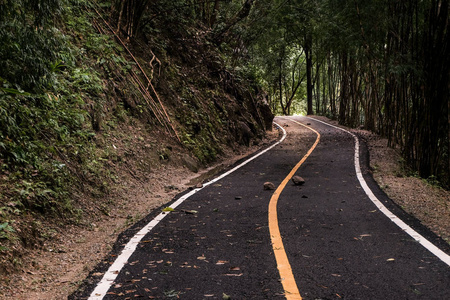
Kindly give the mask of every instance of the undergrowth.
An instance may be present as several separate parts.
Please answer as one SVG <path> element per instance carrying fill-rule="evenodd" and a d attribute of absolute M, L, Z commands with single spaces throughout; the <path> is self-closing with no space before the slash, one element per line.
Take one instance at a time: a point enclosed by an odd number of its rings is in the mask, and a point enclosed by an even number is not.
<path fill-rule="evenodd" d="M 103 16 L 108 15 L 109 2 L 80 0 L 10 0 L 0 2 L 0 272 L 18 267 L 25 248 L 39 247 L 52 236 L 49 219 L 58 228 L 70 223 L 81 224 L 85 215 L 93 210 L 107 215 L 111 204 L 105 198 L 117 182 L 114 166 L 122 167 L 135 176 L 131 166 L 148 170 L 154 167 L 153 157 L 164 163 L 178 156 L 170 154 L 172 147 L 163 147 L 163 141 L 154 147 L 138 135 L 117 137 L 125 145 L 120 158 L 116 146 L 105 144 L 111 141 L 109 134 L 126 132 L 125 127 L 138 123 L 151 135 L 172 139 L 183 152 L 188 152 L 204 166 L 216 160 L 226 147 L 233 149 L 238 144 L 249 144 L 254 136 L 261 137 L 264 131 L 264 120 L 256 109 L 255 99 L 250 93 L 257 94 L 256 88 L 242 86 L 242 78 L 229 72 L 219 52 L 188 23 L 174 25 L 170 16 L 147 20 L 144 33 L 148 39 L 118 42 L 119 34 L 113 33 Z M 137 146 L 136 139 L 144 148 L 154 152 L 135 162 L 132 148 Z M 136 58 L 130 54 L 130 49 L 136 54 Z M 158 7 L 166 2 L 153 4 Z"/>
<path fill-rule="evenodd" d="M 20 5 L 30 4 L 26 1 L 0 4 L 0 131 L 0 249 L 4 259 L 14 259 L 12 249 L 16 249 L 25 234 L 16 219 L 31 216 L 55 217 L 66 222 L 77 222 L 81 217 L 81 212 L 72 194 L 75 189 L 84 189 L 87 182 L 95 187 L 90 190 L 106 192 L 102 178 L 111 175 L 104 171 L 103 161 L 96 158 L 100 152 L 93 140 L 101 125 L 98 121 L 101 117 L 105 103 L 105 69 L 100 67 L 110 61 L 123 64 L 124 59 L 113 53 L 117 46 L 109 37 L 95 31 L 92 25 L 92 14 L 87 10 L 88 2 L 75 0 L 65 1 L 52 0 L 43 2 L 27 11 L 20 10 Z M 37 228 L 37 236 L 44 235 L 45 229 Z M 55 12 L 60 12 L 59 16 L 53 18 Z M 49 9 L 53 12 L 46 15 Z"/>

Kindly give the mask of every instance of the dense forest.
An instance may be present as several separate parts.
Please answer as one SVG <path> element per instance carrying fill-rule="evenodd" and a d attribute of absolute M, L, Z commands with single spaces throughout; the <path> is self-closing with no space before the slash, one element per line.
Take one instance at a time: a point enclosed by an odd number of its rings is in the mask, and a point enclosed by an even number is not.
<path fill-rule="evenodd" d="M 151 149 L 161 161 L 168 160 L 172 146 L 160 146 L 171 140 L 204 165 L 213 161 L 228 147 L 260 139 L 271 126 L 272 114 L 314 114 L 327 116 L 343 125 L 368 129 L 388 138 L 390 146 L 399 148 L 403 154 L 405 167 L 425 178 L 433 179 L 448 188 L 450 184 L 450 111 L 449 96 L 450 40 L 448 26 L 449 0 L 404 1 L 264 0 L 0 0 L 0 226 L 1 252 L 8 252 L 20 236 L 13 220 L 15 216 L 41 214 L 72 220 L 81 218 L 83 208 L 76 202 L 82 193 L 101 199 L 115 180 L 108 163 L 121 163 L 114 147 L 108 147 L 100 140 L 109 138 L 108 131 L 118 129 L 123 124 L 145 126 L 149 132 L 160 132 L 165 138 Z M 36 226 L 26 225 L 30 234 L 39 234 Z"/>
<path fill-rule="evenodd" d="M 326 115 L 344 125 L 355 127 L 361 126 L 388 138 L 390 145 L 401 149 L 406 165 L 423 177 L 439 179 L 445 186 L 449 187 L 449 106 L 450 40 L 448 26 L 449 14 L 449 1 L 327 1 L 271 1 L 266 3 L 271 8 L 261 7 L 262 1 L 256 1 L 254 23 L 249 28 L 261 28 L 256 32 L 246 30 L 244 39 L 250 44 L 249 50 L 250 64 L 260 72 L 265 89 L 269 91 L 272 108 L 276 112 L 286 114 L 305 111 L 309 114 Z M 307 99 L 306 103 L 297 100 Z"/>

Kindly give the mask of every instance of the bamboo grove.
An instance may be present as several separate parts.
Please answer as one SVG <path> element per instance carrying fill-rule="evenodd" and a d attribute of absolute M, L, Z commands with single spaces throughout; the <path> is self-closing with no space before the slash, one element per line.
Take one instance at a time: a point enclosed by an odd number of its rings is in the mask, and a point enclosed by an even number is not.
<path fill-rule="evenodd" d="M 382 3 L 363 1 L 354 1 L 338 11 L 347 16 L 345 25 L 353 34 L 342 37 L 348 46 L 334 49 L 333 44 L 321 46 L 327 42 L 317 41 L 316 78 L 324 78 L 316 84 L 316 111 L 321 114 L 330 114 L 338 119 L 340 123 L 354 127 L 361 125 L 368 129 L 387 137 L 392 146 L 398 145 L 402 151 L 407 164 L 412 166 L 423 177 L 435 176 L 448 181 L 449 171 L 449 76 L 450 56 L 448 24 L 449 1 L 386 1 Z M 327 96 L 330 90 L 323 87 L 330 82 L 339 88 L 334 96 Z M 327 63 L 320 64 L 320 55 L 325 57 Z M 325 93 L 319 97 L 320 85 Z M 354 20 L 353 24 L 347 23 L 350 19 Z M 329 52 L 318 53 L 324 50 Z"/>
<path fill-rule="evenodd" d="M 249 40 L 257 41 L 251 44 L 251 60 L 268 91 L 272 108 L 283 114 L 303 112 L 325 115 L 338 120 L 340 124 L 368 129 L 388 138 L 390 146 L 400 148 L 407 166 L 424 178 L 438 178 L 445 187 L 450 185 L 449 154 L 449 79 L 450 55 L 448 23 L 449 0 L 407 1 L 363 1 L 359 0 L 343 1 L 332 0 L 312 1 L 291 0 L 274 2 L 266 15 L 259 13 L 260 27 L 259 39 L 249 34 Z"/>

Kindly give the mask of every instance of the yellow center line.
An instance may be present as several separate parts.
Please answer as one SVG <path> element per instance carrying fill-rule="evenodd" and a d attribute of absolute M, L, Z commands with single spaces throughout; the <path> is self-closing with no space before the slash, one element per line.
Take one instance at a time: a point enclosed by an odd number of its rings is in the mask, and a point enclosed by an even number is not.
<path fill-rule="evenodd" d="M 278 268 L 286 299 L 291 300 L 301 300 L 302 298 L 300 294 L 295 280 L 292 271 L 286 252 L 285 252 L 283 243 L 279 228 L 277 212 L 277 205 L 279 197 L 286 185 L 299 168 L 313 151 L 316 147 L 320 140 L 320 133 L 310 127 L 293 120 L 289 120 L 296 123 L 311 130 L 317 134 L 316 141 L 306 154 L 297 164 L 284 179 L 275 191 L 270 200 L 268 213 L 269 229 L 271 237 L 272 245 Z"/>

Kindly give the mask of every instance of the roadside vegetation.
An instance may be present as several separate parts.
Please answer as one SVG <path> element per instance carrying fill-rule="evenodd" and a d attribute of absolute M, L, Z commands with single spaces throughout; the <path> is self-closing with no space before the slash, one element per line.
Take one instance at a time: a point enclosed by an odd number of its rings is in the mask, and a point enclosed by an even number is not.
<path fill-rule="evenodd" d="M 197 168 L 209 164 L 227 149 L 234 149 L 238 144 L 249 145 L 262 138 L 273 117 L 262 101 L 260 89 L 241 72 L 235 72 L 228 68 L 226 61 L 227 52 L 218 52 L 215 46 L 205 38 L 203 30 L 180 2 L 166 1 L 154 2 L 150 8 L 148 1 L 119 2 L 72 0 L 24 0 L 0 2 L 0 262 L 2 274 L 6 274 L 22 267 L 22 259 L 30 249 L 39 249 L 61 228 L 69 224 L 85 225 L 91 214 L 108 214 L 108 205 L 114 205 L 108 198 L 109 193 L 121 184 L 116 167 L 127 168 L 132 175 L 136 173 L 130 166 L 150 172 L 158 166 L 178 157 L 177 151 L 191 158 L 175 160 L 181 165 L 193 160 Z M 136 156 L 133 143 L 141 144 L 147 151 L 147 157 Z M 127 134 L 134 130 L 147 132 L 133 141 Z M 141 137 L 149 134 L 158 137 L 158 141 L 146 141 Z M 112 140 L 122 143 L 129 150 L 118 149 Z M 141 19 L 135 21 L 131 16 L 138 17 L 137 11 L 142 12 Z"/>

